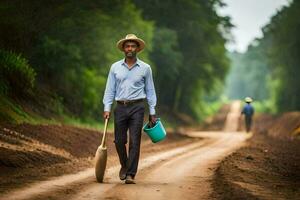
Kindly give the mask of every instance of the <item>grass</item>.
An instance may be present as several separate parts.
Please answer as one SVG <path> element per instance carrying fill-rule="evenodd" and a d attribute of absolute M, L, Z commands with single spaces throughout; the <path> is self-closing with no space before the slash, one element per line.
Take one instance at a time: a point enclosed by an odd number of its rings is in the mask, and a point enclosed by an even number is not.
<path fill-rule="evenodd" d="M 98 119 L 100 120 L 98 121 L 94 119 L 82 119 L 71 116 L 63 115 L 63 118 L 62 123 L 65 124 L 74 126 L 84 128 L 94 129 L 99 130 L 103 130 L 104 128 L 104 121 L 102 117 Z M 110 120 L 108 124 L 108 129 L 111 130 L 113 129 L 113 120 Z"/>
<path fill-rule="evenodd" d="M 102 121 L 97 122 L 96 120 L 84 120 L 70 116 L 64 115 L 59 119 L 52 119 L 54 118 L 47 119 L 40 116 L 34 113 L 26 113 L 22 107 L 10 99 L 2 95 L 0 97 L 0 120 L 2 121 L 16 124 L 27 123 L 35 125 L 40 124 L 60 124 L 58 125 L 65 124 L 75 126 L 83 128 L 90 128 L 94 129 L 101 130 L 104 128 L 104 122 Z M 113 126 L 111 122 L 107 128 L 112 129 Z"/>
<path fill-rule="evenodd" d="M 91 129 L 103 131 L 104 127 L 104 120 L 100 114 L 98 120 L 89 118 L 84 119 L 68 115 L 62 112 L 58 113 L 57 118 L 45 118 L 40 116 L 36 113 L 28 113 L 24 110 L 22 106 L 17 104 L 17 103 L 3 95 L 0 95 L 0 121 L 3 121 L 16 124 L 26 123 L 35 125 L 42 124 L 62 125 L 62 124 Z M 171 120 L 168 120 L 168 116 L 162 116 L 160 117 L 165 128 L 176 128 L 178 124 L 174 124 Z M 108 130 L 112 131 L 114 127 L 113 118 L 109 121 Z"/>
<path fill-rule="evenodd" d="M 18 105 L 14 103 L 4 96 L 1 96 L 0 99 L 0 118 L 2 121 L 6 121 L 14 123 L 31 122 L 35 121 L 34 118 L 33 118 L 25 112 L 24 111 L 21 106 Z"/>

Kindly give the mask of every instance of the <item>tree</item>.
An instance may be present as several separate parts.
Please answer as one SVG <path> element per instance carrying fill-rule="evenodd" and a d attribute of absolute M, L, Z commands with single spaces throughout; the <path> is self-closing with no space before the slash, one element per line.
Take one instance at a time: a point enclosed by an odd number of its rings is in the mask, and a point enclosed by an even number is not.
<path fill-rule="evenodd" d="M 169 42 L 174 48 L 168 48 L 168 54 L 167 56 L 157 49 L 151 53 L 155 59 L 155 63 L 158 67 L 163 63 L 167 62 L 174 69 L 172 75 L 174 78 L 170 79 L 171 75 L 165 80 L 166 75 L 158 70 L 157 79 L 167 82 L 161 90 L 164 95 L 161 101 L 171 109 L 187 113 L 196 117 L 200 117 L 195 111 L 195 107 L 200 106 L 203 102 L 202 95 L 210 92 L 214 90 L 216 83 L 223 80 L 228 69 L 229 63 L 225 54 L 226 52 L 224 45 L 226 40 L 223 36 L 223 32 L 226 32 L 231 26 L 228 18 L 218 16 L 216 12 L 216 6 L 221 6 L 221 1 L 188 0 L 183 2 L 178 0 L 154 1 L 147 1 L 135 0 L 136 5 L 143 10 L 143 15 L 145 19 L 154 21 L 159 31 L 161 28 L 163 33 L 155 35 L 158 37 L 163 37 L 168 34 L 166 30 L 172 31 L 174 36 L 170 36 L 167 40 L 160 40 L 164 42 Z M 174 56 L 179 55 L 180 60 Z M 162 55 L 159 58 L 158 54 Z"/>

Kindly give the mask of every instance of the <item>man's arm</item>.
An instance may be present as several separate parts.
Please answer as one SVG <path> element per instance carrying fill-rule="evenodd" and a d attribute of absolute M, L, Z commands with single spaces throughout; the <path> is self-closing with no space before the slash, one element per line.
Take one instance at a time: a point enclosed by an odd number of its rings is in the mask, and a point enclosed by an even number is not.
<path fill-rule="evenodd" d="M 106 85 L 106 87 L 103 99 L 104 109 L 103 117 L 105 118 L 105 119 L 110 117 L 111 106 L 112 106 L 114 99 L 116 91 L 115 84 L 115 77 L 113 71 L 113 67 L 111 67 L 108 77 Z"/>
<path fill-rule="evenodd" d="M 150 67 L 148 68 L 147 69 L 145 81 L 145 88 L 146 96 L 149 107 L 149 112 L 150 116 L 149 117 L 149 121 L 154 124 L 156 120 L 155 113 L 156 115 L 155 108 L 157 100 L 153 79 L 152 75 L 152 71 Z"/>

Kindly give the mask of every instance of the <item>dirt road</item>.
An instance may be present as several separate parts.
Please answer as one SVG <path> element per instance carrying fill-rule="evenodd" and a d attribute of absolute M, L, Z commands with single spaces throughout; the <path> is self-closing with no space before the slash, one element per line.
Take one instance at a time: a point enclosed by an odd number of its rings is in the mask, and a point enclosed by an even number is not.
<path fill-rule="evenodd" d="M 191 137 L 200 137 L 204 139 L 202 140 L 158 153 L 156 152 L 140 160 L 139 171 L 136 177 L 137 184 L 133 185 L 126 185 L 118 179 L 118 175 L 119 165 L 108 166 L 104 182 L 104 184 L 100 184 L 95 181 L 93 168 L 87 169 L 76 174 L 63 176 L 46 181 L 36 183 L 23 189 L 19 189 L 6 194 L 0 198 L 4 200 L 12 199 L 16 200 L 23 199 L 84 199 L 149 199 L 209 199 L 212 191 L 211 184 L 212 175 L 220 160 L 238 148 L 242 146 L 244 141 L 251 136 L 242 133 L 234 132 L 236 126 L 237 120 L 231 118 L 226 127 L 226 132 L 191 132 L 185 133 Z M 238 103 L 233 103 L 231 111 L 228 116 L 237 116 L 238 109 L 236 109 Z"/>

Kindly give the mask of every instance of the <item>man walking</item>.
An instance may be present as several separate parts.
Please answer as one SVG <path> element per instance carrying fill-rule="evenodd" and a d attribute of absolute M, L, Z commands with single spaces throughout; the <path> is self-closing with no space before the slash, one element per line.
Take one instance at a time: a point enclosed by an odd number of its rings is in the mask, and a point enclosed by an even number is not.
<path fill-rule="evenodd" d="M 252 105 L 251 106 L 252 99 L 250 97 L 246 97 L 245 99 L 246 105 L 244 106 L 242 112 L 240 113 L 245 115 L 245 120 L 246 132 L 249 132 L 251 129 L 252 121 L 252 117 L 254 113 L 254 109 Z"/>
<path fill-rule="evenodd" d="M 110 118 L 111 107 L 114 100 L 118 103 L 114 111 L 114 115 L 115 119 L 114 124 L 114 141 L 119 158 L 121 166 L 119 174 L 120 179 L 125 181 L 126 184 L 133 184 L 135 183 L 134 179 L 137 171 L 140 152 L 141 134 L 145 110 L 143 101 L 146 99 L 149 106 L 149 123 L 154 124 L 156 120 L 155 114 L 156 96 L 152 75 L 152 71 L 150 65 L 138 59 L 136 54 L 144 49 L 145 45 L 144 41 L 133 34 L 128 34 L 125 38 L 118 41 L 117 46 L 120 50 L 124 52 L 125 58 L 112 64 L 107 81 L 103 100 L 104 106 L 104 111 L 103 115 L 104 119 Z M 127 132 L 129 129 L 129 150 L 127 155 L 126 145 L 127 141 Z"/>

